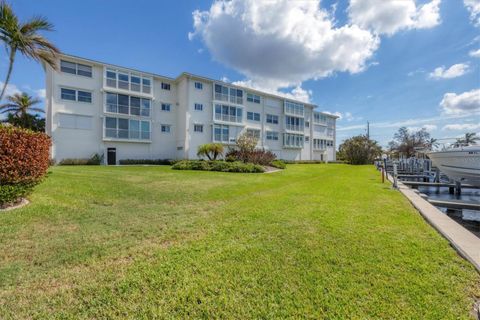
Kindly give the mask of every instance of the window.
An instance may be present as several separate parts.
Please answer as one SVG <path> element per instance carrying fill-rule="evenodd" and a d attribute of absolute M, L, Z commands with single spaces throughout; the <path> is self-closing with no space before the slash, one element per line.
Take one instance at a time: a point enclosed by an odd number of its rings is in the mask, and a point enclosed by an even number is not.
<path fill-rule="evenodd" d="M 258 140 L 260 139 L 260 130 L 256 129 L 247 129 L 246 132 L 247 136 L 254 138 Z"/>
<path fill-rule="evenodd" d="M 169 133 L 171 132 L 170 128 L 171 130 L 171 126 L 169 125 L 161 125 L 161 132 L 164 133 Z"/>
<path fill-rule="evenodd" d="M 162 82 L 161 84 L 161 88 L 164 90 L 169 90 L 171 89 L 171 85 L 167 83 Z"/>
<path fill-rule="evenodd" d="M 64 88 L 61 88 L 61 98 L 65 100 L 69 100 L 76 101 L 76 90 Z"/>
<path fill-rule="evenodd" d="M 269 123 L 274 124 L 278 124 L 279 122 L 279 117 L 277 115 L 267 114 L 266 117 L 266 122 Z"/>
<path fill-rule="evenodd" d="M 309 141 L 309 136 L 305 136 L 304 141 L 305 139 L 305 143 L 308 143 Z"/>
<path fill-rule="evenodd" d="M 298 148 L 302 148 L 304 143 L 303 139 L 304 139 L 303 135 L 285 133 L 284 135 L 284 139 L 283 143 L 284 147 Z"/>
<path fill-rule="evenodd" d="M 66 88 L 61 88 L 61 99 L 66 100 L 74 101 L 91 103 L 92 101 L 92 93 L 90 92 L 72 89 Z"/>
<path fill-rule="evenodd" d="M 333 137 L 334 135 L 334 129 L 330 128 L 327 128 L 327 136 L 329 137 Z"/>
<path fill-rule="evenodd" d="M 195 103 L 194 106 L 194 110 L 199 111 L 203 111 L 203 104 L 197 103 Z"/>
<path fill-rule="evenodd" d="M 234 122 L 238 123 L 242 122 L 242 108 L 241 108 L 225 105 L 216 104 L 215 107 L 215 120 L 225 121 L 230 122 Z"/>
<path fill-rule="evenodd" d="M 229 126 L 227 125 L 214 125 L 214 127 L 213 140 L 216 142 L 229 142 Z"/>
<path fill-rule="evenodd" d="M 137 140 L 150 140 L 150 122 L 148 121 L 110 117 L 105 117 L 104 128 L 104 133 L 106 138 L 126 139 Z"/>
<path fill-rule="evenodd" d="M 310 127 L 310 122 L 309 121 L 305 121 L 305 127 L 308 128 Z"/>
<path fill-rule="evenodd" d="M 285 116 L 285 126 L 286 130 L 297 131 L 303 131 L 304 129 L 304 119 L 302 118 L 290 116 Z"/>
<path fill-rule="evenodd" d="M 260 96 L 258 95 L 253 94 L 249 93 L 247 93 L 247 101 L 255 103 L 260 104 L 261 100 Z"/>
<path fill-rule="evenodd" d="M 279 139 L 279 133 L 274 131 L 266 131 L 266 139 L 269 140 L 278 141 Z"/>
<path fill-rule="evenodd" d="M 150 115 L 150 110 L 151 100 L 149 99 L 126 95 L 107 92 L 106 95 L 106 105 L 105 110 L 106 112 L 123 114 L 136 116 L 149 117 Z"/>
<path fill-rule="evenodd" d="M 77 100 L 83 102 L 91 103 L 92 101 L 92 93 L 90 92 L 82 91 L 78 90 L 77 93 Z"/>
<path fill-rule="evenodd" d="M 60 64 L 60 68 L 62 72 L 79 75 L 87 77 L 92 77 L 92 67 L 87 65 L 79 64 L 63 60 L 61 60 Z"/>
<path fill-rule="evenodd" d="M 194 124 L 194 132 L 202 133 L 203 131 L 203 125 L 199 124 Z"/>
<path fill-rule="evenodd" d="M 316 112 L 314 114 L 314 123 L 321 124 L 326 124 L 327 120 L 326 116 L 320 113 Z"/>
<path fill-rule="evenodd" d="M 164 111 L 169 111 L 167 112 L 171 111 L 171 104 L 162 103 L 161 106 L 161 110 Z"/>
<path fill-rule="evenodd" d="M 130 86 L 130 90 L 133 91 L 140 92 L 141 90 L 141 77 L 136 75 L 131 75 L 130 82 L 131 80 Z"/>
<path fill-rule="evenodd" d="M 194 85 L 196 89 L 202 90 L 203 88 L 203 83 L 199 82 L 195 82 Z"/>
<path fill-rule="evenodd" d="M 327 146 L 328 147 L 332 147 L 333 145 L 333 141 L 331 140 L 317 139 L 313 139 L 313 148 L 319 150 L 325 150 Z"/>
<path fill-rule="evenodd" d="M 149 94 L 151 93 L 151 77 L 149 77 L 134 73 L 131 73 L 127 71 L 122 71 L 109 68 L 105 70 L 105 86 L 109 87 L 138 92 Z"/>
<path fill-rule="evenodd" d="M 92 128 L 92 117 L 88 116 L 77 115 L 73 114 L 69 114 L 59 113 L 58 116 L 58 126 L 62 128 L 76 129 L 91 130 Z"/>
<path fill-rule="evenodd" d="M 217 84 L 215 84 L 215 100 L 225 101 L 237 104 L 243 104 L 243 90 L 228 87 Z"/>
<path fill-rule="evenodd" d="M 319 134 L 325 135 L 326 133 L 326 127 L 325 127 L 321 125 L 314 125 L 313 128 L 314 132 L 321 133 Z"/>
<path fill-rule="evenodd" d="M 300 116 L 304 117 L 304 105 L 302 104 L 292 102 L 288 101 L 285 101 L 284 110 L 285 113 L 288 114 Z"/>
<path fill-rule="evenodd" d="M 260 121 L 260 113 L 251 112 L 247 112 L 247 119 L 253 121 Z"/>

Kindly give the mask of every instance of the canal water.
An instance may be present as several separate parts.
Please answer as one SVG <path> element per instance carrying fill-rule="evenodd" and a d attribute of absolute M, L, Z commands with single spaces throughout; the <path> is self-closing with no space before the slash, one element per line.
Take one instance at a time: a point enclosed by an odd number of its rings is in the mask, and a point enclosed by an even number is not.
<path fill-rule="evenodd" d="M 462 194 L 458 195 L 450 194 L 448 188 L 442 187 L 439 188 L 435 187 L 419 187 L 419 192 L 427 195 L 430 199 L 460 201 L 466 201 L 480 204 L 480 189 L 462 189 Z M 438 208 L 443 212 L 449 216 L 474 234 L 480 238 L 480 211 L 474 210 L 464 210 L 451 213 L 444 208 Z"/>

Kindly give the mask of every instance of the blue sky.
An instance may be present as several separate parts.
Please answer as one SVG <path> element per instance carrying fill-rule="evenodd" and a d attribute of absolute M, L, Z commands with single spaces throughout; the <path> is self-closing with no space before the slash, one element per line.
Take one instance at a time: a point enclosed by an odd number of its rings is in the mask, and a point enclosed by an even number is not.
<path fill-rule="evenodd" d="M 37 14 L 47 17 L 55 26 L 56 31 L 46 35 L 64 52 L 84 57 L 174 77 L 184 71 L 296 96 L 316 103 L 321 111 L 335 112 L 342 116 L 338 123 L 338 142 L 352 135 L 364 133 L 367 119 L 371 124 L 371 136 L 385 145 L 399 126 L 404 125 L 413 129 L 426 127 L 435 138 L 457 137 L 467 131 L 480 132 L 480 7 L 479 0 L 433 0 L 419 1 L 409 0 L 376 2 L 371 0 L 331 1 L 284 1 L 266 3 L 235 0 L 224 6 L 208 1 L 136 1 L 100 1 L 92 0 L 72 1 L 48 0 L 38 1 L 19 0 L 10 2 L 22 20 Z M 39 95 L 44 87 L 44 73 L 41 66 L 18 56 L 11 81 L 12 88 Z M 1 78 L 6 73 L 6 55 L 0 61 Z"/>

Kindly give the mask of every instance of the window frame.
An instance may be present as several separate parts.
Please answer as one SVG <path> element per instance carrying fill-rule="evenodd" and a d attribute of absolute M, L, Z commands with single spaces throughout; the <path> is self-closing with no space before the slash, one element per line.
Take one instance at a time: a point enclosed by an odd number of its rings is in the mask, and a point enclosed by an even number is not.
<path fill-rule="evenodd" d="M 194 132 L 197 133 L 203 133 L 204 131 L 204 125 L 202 124 L 194 124 Z M 197 130 L 197 128 L 202 128 L 199 130 Z"/>
<path fill-rule="evenodd" d="M 60 100 L 73 102 L 89 104 L 92 104 L 94 99 L 93 94 L 93 92 L 89 90 L 75 88 L 64 86 L 60 86 Z M 74 97 L 76 99 L 65 99 L 64 97 L 63 90 L 69 90 L 74 91 Z M 87 101 L 79 100 L 79 92 L 86 93 L 90 94 L 90 101 Z"/>
<path fill-rule="evenodd" d="M 91 65 L 75 62 L 70 61 L 62 59 L 60 59 L 60 71 L 63 73 L 65 73 L 80 76 L 88 78 L 93 78 L 93 66 Z M 76 68 L 69 68 L 75 71 L 73 72 L 71 72 L 65 71 L 63 65 L 62 67 L 62 63 L 69 63 L 76 66 L 74 67 Z M 86 67 L 87 67 L 91 70 L 90 71 L 89 75 L 81 74 L 79 74 L 79 66 Z M 84 71 L 82 70 L 82 72 L 86 72 Z"/>
<path fill-rule="evenodd" d="M 203 90 L 203 83 L 198 81 L 195 81 L 194 84 L 195 89 L 199 90 Z"/>

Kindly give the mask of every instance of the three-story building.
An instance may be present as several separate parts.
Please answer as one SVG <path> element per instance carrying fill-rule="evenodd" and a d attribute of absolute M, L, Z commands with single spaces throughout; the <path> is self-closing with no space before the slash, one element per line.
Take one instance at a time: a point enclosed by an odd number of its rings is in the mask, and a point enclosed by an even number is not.
<path fill-rule="evenodd" d="M 258 147 L 273 151 L 279 159 L 294 160 L 314 160 L 335 161 L 335 130 L 336 116 L 316 111 L 315 105 L 183 72 L 176 79 L 68 55 L 61 55 L 58 72 L 46 65 L 46 130 L 53 140 L 52 157 L 56 162 L 66 158 L 87 158 L 96 153 L 104 155 L 106 164 L 114 164 L 123 159 L 195 159 L 199 144 L 218 142 L 227 146 L 234 146 L 238 136 L 245 132 L 258 138 Z"/>

